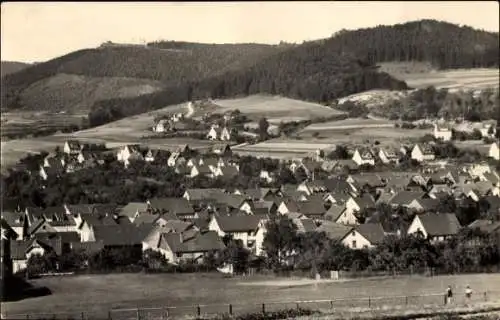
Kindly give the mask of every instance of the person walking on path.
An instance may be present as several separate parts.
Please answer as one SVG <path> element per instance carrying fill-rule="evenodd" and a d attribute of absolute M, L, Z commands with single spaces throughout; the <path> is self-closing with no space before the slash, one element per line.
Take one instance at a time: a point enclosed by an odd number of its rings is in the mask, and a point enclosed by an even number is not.
<path fill-rule="evenodd" d="M 467 305 L 468 305 L 471 299 L 472 291 L 472 290 L 468 284 L 465 290 L 466 304 Z"/>
<path fill-rule="evenodd" d="M 446 292 L 446 303 L 447 305 L 451 304 L 452 299 L 453 295 L 453 293 L 451 287 L 452 286 L 448 286 Z"/>

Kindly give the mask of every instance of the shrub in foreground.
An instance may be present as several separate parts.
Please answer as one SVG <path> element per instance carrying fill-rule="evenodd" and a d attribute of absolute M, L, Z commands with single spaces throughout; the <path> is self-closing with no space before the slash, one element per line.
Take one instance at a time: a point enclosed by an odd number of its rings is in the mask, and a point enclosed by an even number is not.
<path fill-rule="evenodd" d="M 286 309 L 278 311 L 262 313 L 257 312 L 255 313 L 250 313 L 242 315 L 236 316 L 226 315 L 228 314 L 208 319 L 215 320 L 268 320 L 287 319 L 291 319 L 302 316 L 310 316 L 319 312 L 307 309 L 297 308 L 299 309 Z M 197 318 L 197 320 L 203 320 L 206 318 Z"/>

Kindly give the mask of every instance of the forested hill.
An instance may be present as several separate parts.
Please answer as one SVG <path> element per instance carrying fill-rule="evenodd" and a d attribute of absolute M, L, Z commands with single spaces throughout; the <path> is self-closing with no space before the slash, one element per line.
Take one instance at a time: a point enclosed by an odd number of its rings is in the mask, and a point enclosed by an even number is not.
<path fill-rule="evenodd" d="M 355 93 L 378 88 L 399 90 L 408 88 L 405 83 L 395 79 L 385 73 L 378 71 L 376 67 L 359 59 L 355 56 L 346 52 L 340 52 L 335 48 L 330 47 L 330 42 L 309 42 L 272 55 L 247 68 L 227 72 L 221 75 L 168 88 L 160 92 L 128 99 L 111 99 L 97 102 L 89 116 L 90 124 L 98 125 L 124 117 L 174 104 L 181 103 L 190 100 L 210 97 L 217 98 L 244 96 L 259 93 L 279 94 L 288 97 L 318 102 L 329 102 L 334 99 Z"/>
<path fill-rule="evenodd" d="M 450 23 L 433 20 L 421 20 L 390 26 L 380 26 L 350 31 L 343 30 L 338 32 L 327 41 L 331 47 L 335 47 L 339 50 L 352 52 L 371 63 L 401 61 L 424 61 L 432 63 L 434 67 L 441 69 L 456 68 L 499 67 L 499 33 L 488 32 L 471 28 L 467 26 L 460 26 Z"/>
<path fill-rule="evenodd" d="M 0 76 L 3 77 L 4 75 L 14 73 L 19 71 L 29 66 L 29 64 L 20 62 L 8 61 L 1 61 L 1 69 L 0 67 L 1 72 Z"/>
<path fill-rule="evenodd" d="M 9 109 L 19 108 L 34 109 L 44 105 L 44 101 L 40 101 L 36 104 L 30 104 L 22 99 L 23 90 L 41 80 L 60 74 L 65 74 L 104 78 L 105 77 L 123 77 L 139 79 L 159 80 L 167 86 L 176 86 L 190 81 L 194 81 L 244 67 L 252 64 L 267 56 L 286 49 L 286 46 L 251 44 L 220 45 L 187 43 L 183 42 L 181 48 L 166 48 L 170 46 L 176 46 L 177 42 L 161 42 L 149 44 L 148 46 L 118 45 L 107 43 L 98 48 L 79 50 L 52 60 L 29 67 L 16 73 L 6 75 L 2 80 L 2 107 Z M 52 88 L 56 93 L 59 88 Z M 50 107 L 50 103 L 46 103 L 47 107 Z"/>

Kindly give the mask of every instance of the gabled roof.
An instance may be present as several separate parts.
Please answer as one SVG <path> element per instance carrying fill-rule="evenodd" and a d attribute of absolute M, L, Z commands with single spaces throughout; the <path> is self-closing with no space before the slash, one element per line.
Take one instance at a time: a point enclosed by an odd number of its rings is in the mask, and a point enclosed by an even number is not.
<path fill-rule="evenodd" d="M 355 182 L 357 185 L 362 186 L 367 185 L 371 187 L 381 187 L 385 185 L 379 176 L 375 174 L 357 174 L 355 175 L 351 175 L 351 177 Z"/>
<path fill-rule="evenodd" d="M 18 237 L 18 235 L 7 222 L 3 217 L 0 220 L 0 226 L 2 241 L 5 240 L 17 239 Z"/>
<path fill-rule="evenodd" d="M 2 211 L 1 215 L 3 220 L 11 227 L 21 227 L 23 224 L 24 214 L 19 212 L 7 211 Z"/>
<path fill-rule="evenodd" d="M 147 224 L 143 224 L 139 226 L 135 226 L 134 224 L 126 224 L 120 225 L 116 224 L 114 225 L 98 225 L 93 227 L 95 239 L 97 241 L 102 241 L 105 246 L 116 246 L 133 245 L 137 245 L 141 244 L 143 240 L 149 232 L 154 226 Z"/>
<path fill-rule="evenodd" d="M 239 215 L 237 216 L 214 216 L 219 227 L 223 232 L 230 232 L 228 233 L 237 232 L 244 232 L 253 231 L 257 230 L 259 224 L 262 218 L 256 216 L 248 215 Z"/>
<path fill-rule="evenodd" d="M 415 199 L 420 199 L 424 197 L 425 196 L 425 192 L 412 191 L 399 191 L 401 192 L 397 192 L 390 200 L 389 203 L 395 205 L 403 206 L 408 205 Z"/>
<path fill-rule="evenodd" d="M 434 155 L 435 153 L 433 147 L 429 144 L 416 144 L 415 147 L 417 147 L 418 146 L 421 151 L 423 155 Z"/>
<path fill-rule="evenodd" d="M 318 232 L 325 232 L 325 233 L 329 239 L 336 240 L 340 240 L 346 236 L 353 228 L 353 227 L 348 226 L 336 223 L 332 221 L 323 221 L 321 225 L 315 230 Z"/>
<path fill-rule="evenodd" d="M 375 202 L 373 198 L 369 195 L 367 194 L 365 194 L 361 197 L 352 198 L 361 209 L 368 208 L 374 208 L 375 206 Z"/>
<path fill-rule="evenodd" d="M 121 208 L 119 212 L 119 216 L 124 216 L 129 218 L 133 218 L 137 213 L 142 213 L 147 211 L 148 207 L 149 206 L 145 203 L 139 202 L 131 202 Z"/>
<path fill-rule="evenodd" d="M 326 211 L 324 204 L 322 201 L 313 201 L 307 200 L 309 201 L 305 201 L 297 202 L 298 210 L 301 214 L 302 213 L 307 216 L 312 215 L 323 215 L 327 212 Z"/>
<path fill-rule="evenodd" d="M 500 221 L 483 220 L 479 219 L 471 223 L 468 227 L 472 229 L 478 229 L 483 232 L 488 234 L 495 233 L 500 233 Z"/>
<path fill-rule="evenodd" d="M 199 174 L 207 174 L 207 175 L 212 173 L 212 172 L 208 166 L 209 165 L 202 165 L 194 164 L 191 170 L 193 170 L 195 167 Z"/>
<path fill-rule="evenodd" d="M 457 234 L 461 226 L 455 214 L 447 213 L 436 214 L 434 213 L 426 213 L 428 214 L 418 215 L 418 219 L 419 218 L 428 235 L 433 236 L 442 236 L 453 235 Z"/>
<path fill-rule="evenodd" d="M 68 145 L 70 149 L 70 150 L 75 151 L 79 151 L 81 149 L 81 145 L 79 141 L 77 140 L 67 140 L 66 142 Z"/>
<path fill-rule="evenodd" d="M 216 194 L 212 195 L 213 199 L 218 204 L 226 205 L 233 208 L 240 208 L 240 207 L 245 201 L 249 201 L 244 196 L 233 194 L 226 194 L 222 193 L 220 194 Z"/>
<path fill-rule="evenodd" d="M 253 200 L 260 200 L 270 193 L 272 193 L 270 188 L 253 188 L 251 189 L 245 189 L 243 192 L 243 194 Z"/>
<path fill-rule="evenodd" d="M 162 215 L 161 214 L 157 214 L 143 213 L 145 214 L 141 214 L 136 218 L 134 219 L 133 223 L 138 226 L 138 225 L 145 224 L 153 224 L 158 220 L 159 220 Z"/>
<path fill-rule="evenodd" d="M 317 227 L 313 219 L 304 219 L 294 218 L 296 219 L 292 219 L 293 223 L 297 226 L 297 231 L 303 233 L 309 232 L 313 232 L 315 231 Z"/>
<path fill-rule="evenodd" d="M 331 206 L 325 214 L 324 218 L 326 220 L 334 222 L 338 220 L 344 211 L 346 210 L 345 205 L 335 205 L 335 204 Z"/>
<path fill-rule="evenodd" d="M 165 233 L 161 234 L 160 244 L 160 248 L 166 249 L 165 243 L 174 253 L 191 253 L 204 252 L 217 251 L 223 249 L 225 246 L 215 231 L 208 231 L 204 232 L 197 232 L 192 235 L 186 235 L 183 233 Z"/>
<path fill-rule="evenodd" d="M 426 211 L 430 211 L 435 209 L 439 206 L 440 202 L 440 200 L 438 199 L 427 198 L 423 198 L 421 199 L 416 199 L 413 201 L 417 201 L 422 208 Z"/>
<path fill-rule="evenodd" d="M 150 206 L 153 210 L 156 210 L 173 213 L 179 215 L 194 214 L 194 210 L 188 200 L 184 198 L 153 198 L 149 200 Z"/>
<path fill-rule="evenodd" d="M 350 184 L 346 181 L 343 179 L 336 178 L 332 179 L 328 179 L 324 181 L 325 184 L 328 190 L 332 192 L 347 193 L 355 191 L 351 184 Z"/>
<path fill-rule="evenodd" d="M 88 214 L 82 214 L 81 217 L 83 222 L 88 224 L 91 227 L 106 225 L 117 225 L 116 221 L 114 220 L 112 215 Z"/>
<path fill-rule="evenodd" d="M 239 174 L 239 172 L 235 166 L 225 166 L 220 168 L 221 171 L 223 176 L 226 177 L 233 177 Z"/>
<path fill-rule="evenodd" d="M 355 230 L 359 233 L 365 238 L 373 245 L 383 242 L 385 235 L 384 230 L 381 224 L 379 223 L 364 223 L 366 224 L 361 224 L 355 227 Z"/>

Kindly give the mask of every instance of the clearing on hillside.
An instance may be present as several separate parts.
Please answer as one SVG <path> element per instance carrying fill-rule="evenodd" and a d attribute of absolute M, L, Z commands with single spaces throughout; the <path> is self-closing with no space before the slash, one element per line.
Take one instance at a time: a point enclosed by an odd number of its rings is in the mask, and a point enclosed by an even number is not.
<path fill-rule="evenodd" d="M 333 117 L 346 115 L 345 113 L 319 104 L 286 98 L 279 96 L 257 95 L 253 95 L 244 98 L 217 100 L 213 102 L 222 108 L 221 112 L 238 109 L 245 114 L 254 120 L 257 120 L 262 117 L 266 117 L 270 123 L 289 122 L 293 121 L 308 120 L 320 117 Z"/>

